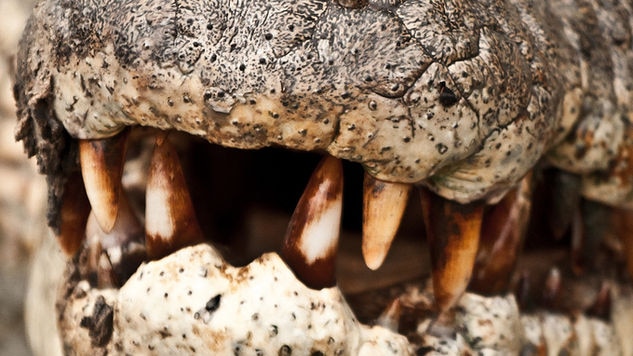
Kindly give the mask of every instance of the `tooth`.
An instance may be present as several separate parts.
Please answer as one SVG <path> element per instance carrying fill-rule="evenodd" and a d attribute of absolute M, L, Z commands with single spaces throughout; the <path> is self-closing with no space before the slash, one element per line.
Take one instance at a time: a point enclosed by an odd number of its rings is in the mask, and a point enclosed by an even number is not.
<path fill-rule="evenodd" d="M 142 225 L 131 209 L 125 194 L 121 192 L 118 214 L 114 226 L 110 232 L 103 231 L 94 213 L 90 215 L 86 229 L 86 234 L 91 243 L 90 260 L 91 268 L 95 269 L 98 284 L 101 288 L 114 287 L 120 287 L 136 270 L 146 257 L 144 242 L 144 230 Z"/>
<path fill-rule="evenodd" d="M 382 264 L 388 252 L 401 220 L 405 209 L 411 188 L 411 184 L 391 183 L 378 180 L 365 173 L 364 183 L 363 216 L 363 237 L 362 250 L 366 265 L 373 270 L 378 269 Z"/>
<path fill-rule="evenodd" d="M 558 309 L 561 296 L 561 280 L 562 280 L 559 269 L 555 267 L 552 267 L 549 272 L 546 278 L 543 292 L 542 297 L 543 304 L 549 309 Z"/>
<path fill-rule="evenodd" d="M 426 190 L 421 190 L 421 197 L 425 227 L 431 255 L 433 289 L 437 307 L 442 314 L 453 306 L 466 289 L 471 276 L 478 247 L 484 205 L 483 201 L 463 205 L 440 197 Z"/>
<path fill-rule="evenodd" d="M 121 191 L 121 180 L 126 150 L 126 146 L 129 130 L 126 130 L 111 139 L 79 140 L 79 153 L 82 173 L 86 191 L 96 218 L 104 231 L 111 231 L 117 216 L 119 192 Z"/>
<path fill-rule="evenodd" d="M 85 238 L 85 230 L 90 210 L 90 204 L 87 198 L 81 176 L 78 172 L 71 175 L 66 183 L 60 210 L 60 223 L 57 238 L 60 243 L 62 250 L 69 255 L 74 255 L 79 249 Z"/>
<path fill-rule="evenodd" d="M 102 254 L 102 248 L 99 240 L 100 240 L 99 232 L 102 231 L 100 227 L 95 229 L 95 227 L 99 226 L 93 213 L 91 211 L 86 227 L 86 241 L 85 248 L 81 250 L 81 255 L 79 259 L 79 269 L 81 277 L 90 281 L 91 285 L 96 285 L 100 287 L 109 287 L 107 282 L 103 283 L 107 279 L 111 279 L 109 275 L 111 272 L 112 271 L 100 269 L 100 257 Z M 104 273 L 109 274 L 106 278 L 103 277 Z"/>
<path fill-rule="evenodd" d="M 603 282 L 600 290 L 597 294 L 591 306 L 587 309 L 585 313 L 589 316 L 595 317 L 607 321 L 611 321 L 611 288 L 608 282 Z"/>
<path fill-rule="evenodd" d="M 146 242 L 148 257 L 152 259 L 163 257 L 183 247 L 203 242 L 204 238 L 198 222 L 185 179 L 176 151 L 165 134 L 161 133 L 156 139 L 148 176 L 146 196 Z"/>
<path fill-rule="evenodd" d="M 380 316 L 376 319 L 376 324 L 384 327 L 392 331 L 397 333 L 399 328 L 399 322 L 402 310 L 402 306 L 399 298 L 395 298 L 387 307 Z"/>
<path fill-rule="evenodd" d="M 527 176 L 517 188 L 509 192 L 501 201 L 485 214 L 482 226 L 481 238 L 472 279 L 468 289 L 480 294 L 491 295 L 507 293 L 513 273 L 525 236 L 531 205 L 531 191 L 530 176 Z"/>
<path fill-rule="evenodd" d="M 308 183 L 304 192 L 299 201 L 291 218 L 282 248 L 281 254 L 283 258 L 299 279 L 307 286 L 314 289 L 319 289 L 334 286 L 336 282 L 335 277 L 335 260 L 338 244 L 342 207 L 343 174 L 341 161 L 328 155 L 320 162 Z"/>

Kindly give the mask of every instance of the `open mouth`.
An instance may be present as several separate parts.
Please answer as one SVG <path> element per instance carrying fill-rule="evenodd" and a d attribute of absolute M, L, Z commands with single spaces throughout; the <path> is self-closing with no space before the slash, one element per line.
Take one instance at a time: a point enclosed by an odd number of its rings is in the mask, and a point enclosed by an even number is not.
<path fill-rule="evenodd" d="M 275 149 L 248 151 L 223 148 L 183 133 L 134 126 L 113 138 L 79 141 L 81 173 L 70 178 L 62 204 L 59 242 L 74 257 L 58 306 L 66 344 L 76 347 L 165 352 L 187 347 L 189 353 L 204 349 L 243 352 L 359 352 L 431 352 L 493 349 L 501 352 L 551 350 L 618 350 L 618 338 L 629 326 L 617 330 L 612 308 L 620 309 L 630 301 L 621 244 L 615 234 L 622 233 L 617 211 L 584 201 L 585 218 L 608 218 L 607 227 L 597 222 L 574 222 L 599 231 L 577 231 L 582 227 L 571 227 L 555 240 L 552 228 L 536 222 L 549 220 L 535 214 L 531 228 L 528 223 L 532 202 L 532 177 L 494 206 L 479 203 L 463 206 L 457 212 L 434 208 L 448 203 L 424 189 L 402 184 L 404 191 L 366 176 L 358 164 L 345 163 L 331 156 Z M 459 237 L 468 236 L 467 224 L 476 224 L 476 248 L 458 250 L 445 231 L 460 230 Z M 458 267 L 437 265 L 435 257 L 474 251 L 471 265 L 460 255 Z M 547 196 L 542 193 L 564 173 L 544 170 L 536 196 Z M 308 332 L 311 328 L 328 329 L 327 335 L 343 334 L 320 347 L 320 336 Z M 302 329 L 301 344 L 272 332 Z M 303 313 L 309 304 L 313 315 L 285 322 L 275 315 Z M 572 235 L 581 233 L 586 243 L 597 233 L 596 246 L 577 246 Z M 245 335 L 229 316 L 250 320 Z M 377 326 L 352 332 L 356 320 Z M 448 243 L 435 248 L 428 235 Z M 481 219 L 468 216 L 478 209 L 483 209 Z M 262 339 L 247 334 L 260 332 L 269 336 Z M 452 282 L 454 275 L 466 280 Z M 537 239 L 546 234 L 550 242 Z M 230 335 L 215 335 L 221 329 Z M 523 251 L 525 234 L 529 242 Z M 426 283 L 430 275 L 436 284 Z"/>
<path fill-rule="evenodd" d="M 23 38 L 15 90 L 20 119 L 17 134 L 49 180 L 50 222 L 64 251 L 72 256 L 58 303 L 59 322 L 66 351 L 83 355 L 95 349 L 110 353 L 326 354 L 412 354 L 495 352 L 510 354 L 631 353 L 631 293 L 627 282 L 633 266 L 629 193 L 630 130 L 621 118 L 627 113 L 623 91 L 601 92 L 604 87 L 627 87 L 604 79 L 629 80 L 627 66 L 616 66 L 632 49 L 611 51 L 613 74 L 596 75 L 607 55 L 587 58 L 580 27 L 610 34 L 611 17 L 580 19 L 558 5 L 499 4 L 495 17 L 475 2 L 462 9 L 416 1 L 314 1 L 229 6 L 225 13 L 204 2 L 123 2 L 118 5 L 44 1 L 37 7 Z M 595 8 L 597 14 L 616 10 Z"/>

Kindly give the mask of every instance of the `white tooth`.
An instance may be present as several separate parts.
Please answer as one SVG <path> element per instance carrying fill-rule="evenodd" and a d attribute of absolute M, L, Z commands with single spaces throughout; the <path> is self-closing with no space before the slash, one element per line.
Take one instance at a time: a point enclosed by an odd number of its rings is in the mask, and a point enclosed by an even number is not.
<path fill-rule="evenodd" d="M 370 269 L 375 270 L 381 266 L 388 252 L 399 226 L 407 203 L 411 188 L 410 184 L 391 183 L 380 181 L 365 173 L 364 187 L 363 230 L 363 239 L 362 248 L 363 254 L 366 264 Z"/>
<path fill-rule="evenodd" d="M 148 256 L 153 259 L 162 257 L 182 247 L 204 241 L 203 235 L 197 221 L 190 195 L 186 184 L 184 175 L 176 152 L 166 135 L 159 135 L 156 140 L 147 180 L 146 201 L 146 243 Z"/>
<path fill-rule="evenodd" d="M 317 289 L 332 286 L 335 282 L 335 258 L 337 250 L 342 209 L 343 176 L 341 162 L 337 159 L 329 156 L 323 159 L 313 174 L 294 212 L 288 227 L 282 249 L 282 255 L 285 261 L 295 273 L 307 286 Z"/>
<path fill-rule="evenodd" d="M 342 200 L 339 196 L 330 206 L 321 211 L 320 216 L 306 223 L 300 242 L 300 247 L 303 252 L 307 263 L 312 264 L 319 259 L 323 259 L 335 251 L 338 243 L 338 238 L 339 234 L 342 209 Z"/>
<path fill-rule="evenodd" d="M 169 239 L 173 236 L 175 231 L 174 222 L 172 218 L 173 214 L 169 205 L 169 193 L 158 184 L 154 189 L 148 189 L 146 200 L 146 230 L 147 234 L 155 236 L 162 239 Z"/>

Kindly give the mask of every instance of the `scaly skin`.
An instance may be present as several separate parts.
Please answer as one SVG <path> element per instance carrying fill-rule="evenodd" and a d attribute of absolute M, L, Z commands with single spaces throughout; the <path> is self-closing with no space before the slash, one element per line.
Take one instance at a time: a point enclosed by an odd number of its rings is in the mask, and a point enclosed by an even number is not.
<path fill-rule="evenodd" d="M 200 1 L 50 1 L 41 2 L 31 19 L 22 42 L 15 91 L 19 108 L 18 138 L 24 141 L 29 155 L 37 155 L 41 170 L 49 176 L 50 224 L 57 228 L 60 201 L 67 176 L 77 170 L 76 139 L 111 137 L 127 126 L 138 125 L 189 132 L 216 144 L 247 149 L 274 146 L 310 151 L 321 151 L 362 164 L 369 173 L 381 180 L 422 184 L 443 197 L 465 203 L 483 199 L 493 202 L 514 186 L 549 151 L 548 163 L 583 176 L 583 193 L 588 198 L 621 207 L 633 208 L 633 179 L 630 173 L 633 130 L 630 126 L 633 67 L 631 2 L 598 4 L 590 1 L 559 0 L 554 3 L 492 0 L 475 2 L 406 0 L 398 1 Z"/>
<path fill-rule="evenodd" d="M 463 202 L 497 197 L 517 183 L 542 155 L 576 125 L 580 131 L 585 122 L 599 119 L 598 142 L 570 161 L 564 147 L 557 151 L 556 163 L 573 170 L 581 160 L 588 171 L 602 168 L 614 157 L 622 140 L 621 121 L 613 119 L 630 103 L 602 93 L 618 91 L 613 75 L 595 78 L 594 59 L 582 61 L 583 38 L 612 31 L 582 20 L 574 25 L 576 13 L 562 3 L 552 6 L 524 1 L 450 2 L 403 1 L 355 3 L 357 8 L 347 8 L 331 1 L 303 1 L 293 2 L 168 2 L 158 1 L 102 3 L 67 1 L 45 1 L 38 6 L 23 39 L 16 89 L 20 120 L 17 138 L 24 140 L 30 155 L 38 154 L 43 171 L 49 175 L 53 213 L 56 209 L 65 176 L 73 167 L 74 147 L 65 132 L 78 139 L 112 136 L 126 125 L 144 125 L 185 131 L 226 147 L 253 148 L 278 145 L 294 149 L 326 151 L 335 156 L 360 163 L 374 176 L 384 180 L 425 184 L 441 196 Z M 624 66 L 622 56 L 630 56 L 630 36 L 619 51 L 600 52 L 600 64 L 605 73 Z M 605 117 L 584 113 L 582 101 L 589 96 L 614 109 Z M 599 10 L 605 19 L 616 11 L 630 11 L 627 6 Z"/>

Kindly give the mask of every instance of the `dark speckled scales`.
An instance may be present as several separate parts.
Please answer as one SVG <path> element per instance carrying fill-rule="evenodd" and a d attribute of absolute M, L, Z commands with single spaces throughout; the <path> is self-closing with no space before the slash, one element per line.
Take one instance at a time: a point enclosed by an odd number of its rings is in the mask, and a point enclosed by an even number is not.
<path fill-rule="evenodd" d="M 227 147 L 254 148 L 275 145 L 296 149 L 326 151 L 335 156 L 361 163 L 372 175 L 385 180 L 425 184 L 440 195 L 462 202 L 496 198 L 512 187 L 552 147 L 563 141 L 550 157 L 555 165 L 585 174 L 612 168 L 614 160 L 624 161 L 628 131 L 620 129 L 629 124 L 631 108 L 631 2 L 598 3 L 578 1 L 360 1 L 151 1 L 44 1 L 37 7 L 22 40 L 16 88 L 20 119 L 17 136 L 24 141 L 30 155 L 37 154 L 43 171 L 49 176 L 52 211 L 56 211 L 66 176 L 75 168 L 74 149 L 63 129 L 78 139 L 116 135 L 124 126 L 137 124 L 186 131 Z M 618 181 L 618 191 L 631 190 L 633 183 Z M 576 150 L 578 139 L 585 143 L 581 153 Z"/>

